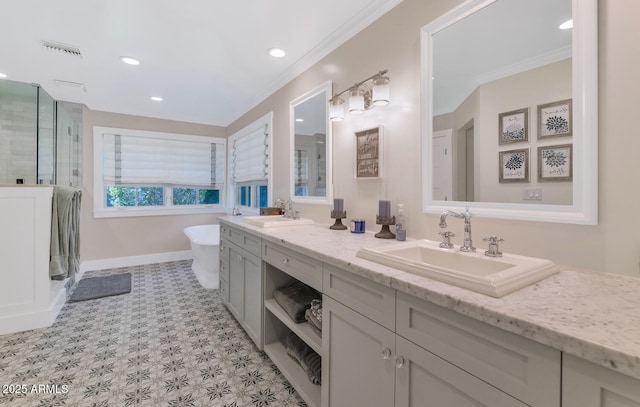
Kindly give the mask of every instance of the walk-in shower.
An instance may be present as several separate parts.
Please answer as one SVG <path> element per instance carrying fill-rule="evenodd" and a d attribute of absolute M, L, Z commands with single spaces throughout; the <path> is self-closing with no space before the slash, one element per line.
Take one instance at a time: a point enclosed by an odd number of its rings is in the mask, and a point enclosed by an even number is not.
<path fill-rule="evenodd" d="M 81 171 L 82 106 L 75 103 L 56 101 L 38 85 L 5 80 L 0 80 L 0 184 L 52 184 L 74 186 L 81 186 Z"/>

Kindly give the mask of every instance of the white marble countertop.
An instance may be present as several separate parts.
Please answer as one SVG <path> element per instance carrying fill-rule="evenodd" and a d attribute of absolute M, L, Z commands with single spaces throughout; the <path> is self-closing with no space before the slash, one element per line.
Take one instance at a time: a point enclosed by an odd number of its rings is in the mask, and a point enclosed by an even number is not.
<path fill-rule="evenodd" d="M 355 257 L 359 248 L 393 244 L 396 240 L 376 239 L 371 232 L 360 234 L 330 230 L 328 225 L 312 225 L 271 228 L 260 228 L 244 223 L 241 217 L 226 216 L 219 220 L 240 228 L 345 270 L 476 319 L 633 377 L 640 379 L 640 279 L 614 274 L 564 270 L 542 281 L 500 298 L 494 298 Z"/>

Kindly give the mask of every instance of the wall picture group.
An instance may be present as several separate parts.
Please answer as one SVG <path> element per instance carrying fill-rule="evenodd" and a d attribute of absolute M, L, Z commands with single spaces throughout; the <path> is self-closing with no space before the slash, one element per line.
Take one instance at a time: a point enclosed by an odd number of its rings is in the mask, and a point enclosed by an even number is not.
<path fill-rule="evenodd" d="M 559 137 L 572 137 L 572 100 L 568 99 L 537 106 L 537 139 L 539 143 Z M 572 144 L 562 144 L 560 145 L 537 146 L 538 155 L 537 165 L 538 181 L 572 181 Z M 524 108 L 499 114 L 499 146 L 529 142 L 529 108 Z M 530 162 L 528 148 L 499 151 L 499 183 L 517 182 L 528 183 Z"/>

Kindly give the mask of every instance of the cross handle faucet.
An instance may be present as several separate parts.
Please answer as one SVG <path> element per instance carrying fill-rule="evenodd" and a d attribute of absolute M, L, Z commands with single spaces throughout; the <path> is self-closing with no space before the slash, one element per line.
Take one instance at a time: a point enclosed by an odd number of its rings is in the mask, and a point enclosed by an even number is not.
<path fill-rule="evenodd" d="M 473 215 L 469 210 L 467 207 L 464 212 L 460 213 L 449 210 L 445 212 L 441 215 L 440 219 L 439 228 L 447 228 L 446 219 L 448 215 L 450 215 L 464 220 L 464 237 L 463 244 L 460 248 L 461 251 L 466 252 L 475 252 L 476 248 L 473 246 L 471 230 L 471 218 Z"/>

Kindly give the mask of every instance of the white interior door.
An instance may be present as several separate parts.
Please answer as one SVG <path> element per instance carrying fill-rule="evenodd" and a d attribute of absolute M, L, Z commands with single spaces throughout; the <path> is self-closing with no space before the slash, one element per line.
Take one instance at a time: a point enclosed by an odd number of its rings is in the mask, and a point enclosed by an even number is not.
<path fill-rule="evenodd" d="M 432 193 L 433 199 L 446 201 L 452 199 L 452 159 L 451 148 L 452 128 L 434 132 L 433 137 L 433 144 Z"/>

